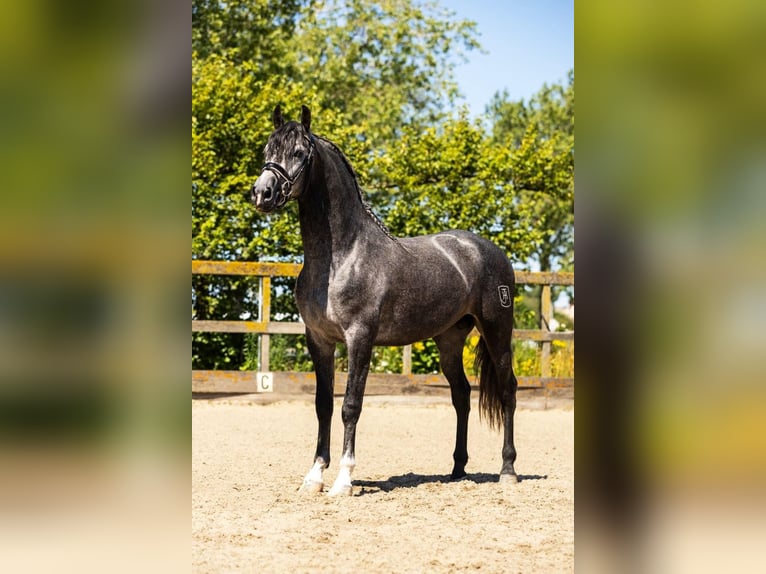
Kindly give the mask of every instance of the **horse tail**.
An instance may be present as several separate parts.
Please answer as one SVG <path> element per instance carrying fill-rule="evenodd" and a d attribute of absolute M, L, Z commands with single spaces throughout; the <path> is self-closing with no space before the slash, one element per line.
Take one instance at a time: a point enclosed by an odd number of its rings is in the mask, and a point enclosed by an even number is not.
<path fill-rule="evenodd" d="M 504 420 L 504 406 L 503 393 L 497 373 L 486 343 L 482 336 L 477 343 L 474 366 L 479 379 L 479 417 L 486 421 L 492 429 L 500 429 Z"/>

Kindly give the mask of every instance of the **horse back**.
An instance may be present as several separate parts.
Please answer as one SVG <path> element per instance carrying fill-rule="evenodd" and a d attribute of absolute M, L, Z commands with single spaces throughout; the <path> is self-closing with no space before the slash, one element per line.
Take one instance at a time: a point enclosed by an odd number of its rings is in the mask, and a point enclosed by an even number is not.
<path fill-rule="evenodd" d="M 356 250 L 353 256 L 325 269 L 305 266 L 299 277 L 296 295 L 301 314 L 308 327 L 341 342 L 347 329 L 360 323 L 368 324 L 376 333 L 376 344 L 405 344 L 437 335 L 467 315 L 481 316 L 488 302 L 498 299 L 498 286 L 505 285 L 509 294 L 513 293 L 513 271 L 505 254 L 491 242 L 467 231 L 447 231 L 432 235 L 398 239 L 373 248 Z"/>

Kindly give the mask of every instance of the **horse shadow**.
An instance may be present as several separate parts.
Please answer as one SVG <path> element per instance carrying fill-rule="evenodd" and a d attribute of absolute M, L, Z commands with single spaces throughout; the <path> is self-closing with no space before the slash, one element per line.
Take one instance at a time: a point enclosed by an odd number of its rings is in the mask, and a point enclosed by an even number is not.
<path fill-rule="evenodd" d="M 398 489 L 413 488 L 426 484 L 441 483 L 446 484 L 456 482 L 472 482 L 476 484 L 499 483 L 499 474 L 494 473 L 477 473 L 469 474 L 459 479 L 452 479 L 450 475 L 427 475 L 408 473 L 407 474 L 392 476 L 384 480 L 355 480 L 354 485 L 362 488 L 358 495 L 373 494 L 381 492 L 387 493 Z M 517 475 L 520 482 L 531 480 L 548 480 L 548 475 Z"/>

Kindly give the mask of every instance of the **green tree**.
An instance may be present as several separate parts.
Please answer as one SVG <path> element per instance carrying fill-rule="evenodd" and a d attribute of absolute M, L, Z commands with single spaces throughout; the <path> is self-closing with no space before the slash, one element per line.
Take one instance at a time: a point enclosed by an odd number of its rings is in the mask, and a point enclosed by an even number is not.
<path fill-rule="evenodd" d="M 411 0 L 328 2 L 241 0 L 222 2 L 193 0 L 192 123 L 192 254 L 193 258 L 300 261 L 302 255 L 295 203 L 278 213 L 265 216 L 255 213 L 248 199 L 249 189 L 263 162 L 262 149 L 271 130 L 269 118 L 275 103 L 282 103 L 286 115 L 297 116 L 300 104 L 308 104 L 315 114 L 314 130 L 336 142 L 350 158 L 364 183 L 371 166 L 405 119 L 425 123 L 435 117 L 441 105 L 454 99 L 456 89 L 451 76 L 451 62 L 465 50 L 476 46 L 474 25 L 432 5 Z M 240 318 L 257 308 L 258 291 L 244 279 L 194 276 L 192 283 L 192 317 L 198 319 Z M 234 367 L 245 362 L 243 335 L 197 333 L 192 341 L 194 368 Z M 278 287 L 272 309 L 289 317 L 298 315 L 289 292 Z"/>
<path fill-rule="evenodd" d="M 530 211 L 536 233 L 542 233 L 542 241 L 537 242 L 533 255 L 542 270 L 552 270 L 555 266 L 569 270 L 573 269 L 574 199 L 574 177 L 573 138 L 555 133 L 549 138 L 541 138 L 534 124 L 528 127 L 520 147 L 511 154 L 510 166 L 513 184 L 518 200 Z"/>
<path fill-rule="evenodd" d="M 569 70 L 565 84 L 545 85 L 527 101 L 521 100 L 511 100 L 507 90 L 495 93 L 486 111 L 492 125 L 492 135 L 495 141 L 517 148 L 521 145 L 524 136 L 530 126 L 534 126 L 540 138 L 545 139 L 565 135 L 574 138 L 574 70 Z"/>
<path fill-rule="evenodd" d="M 385 212 L 385 221 L 394 233 L 405 236 L 422 235 L 450 229 L 466 229 L 490 239 L 502 248 L 515 263 L 525 263 L 542 241 L 542 235 L 535 227 L 533 207 L 519 200 L 513 181 L 513 157 L 510 149 L 495 143 L 488 137 L 479 121 L 470 121 L 464 112 L 455 117 L 444 120 L 439 126 L 422 129 L 406 125 L 401 136 L 379 160 L 376 167 L 382 175 L 376 184 L 390 191 L 392 205 Z"/>
<path fill-rule="evenodd" d="M 257 62 L 261 66 L 260 73 L 264 75 L 284 72 L 290 69 L 294 62 L 291 49 L 297 22 L 302 12 L 319 2 L 302 0 L 225 0 L 192 0 L 192 50 L 201 60 L 213 55 L 225 56 L 234 63 Z"/>
<path fill-rule="evenodd" d="M 544 235 L 544 241 L 540 242 L 533 256 L 543 271 L 556 267 L 571 270 L 573 266 L 574 243 L 574 73 L 570 70 L 565 84 L 545 85 L 527 102 L 510 100 L 506 92 L 496 94 L 486 110 L 492 125 L 492 136 L 494 141 L 513 150 L 512 159 L 513 184 L 520 201 L 530 206 L 537 222 L 536 226 Z"/>
<path fill-rule="evenodd" d="M 300 43 L 297 71 L 298 80 L 316 91 L 323 107 L 343 113 L 350 125 L 359 126 L 357 137 L 368 144 L 368 151 L 387 145 L 396 137 L 402 125 L 416 123 L 422 126 L 432 124 L 444 115 L 443 110 L 455 102 L 458 92 L 453 76 L 453 64 L 465 59 L 466 52 L 479 48 L 475 22 L 455 19 L 455 14 L 433 3 L 414 0 L 330 0 L 307 11 L 299 24 L 298 38 Z"/>

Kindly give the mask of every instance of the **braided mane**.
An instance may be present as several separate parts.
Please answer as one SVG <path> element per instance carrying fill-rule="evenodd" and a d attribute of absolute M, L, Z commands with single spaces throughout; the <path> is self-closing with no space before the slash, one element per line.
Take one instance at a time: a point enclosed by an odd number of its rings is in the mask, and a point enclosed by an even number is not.
<path fill-rule="evenodd" d="M 373 212 L 372 208 L 367 201 L 362 189 L 359 185 L 356 174 L 349 160 L 336 144 L 324 137 L 312 134 L 316 138 L 329 145 L 339 156 L 351 175 L 356 190 L 361 203 L 366 213 L 386 235 L 392 240 L 397 241 L 397 239 L 390 231 L 378 216 Z"/>

